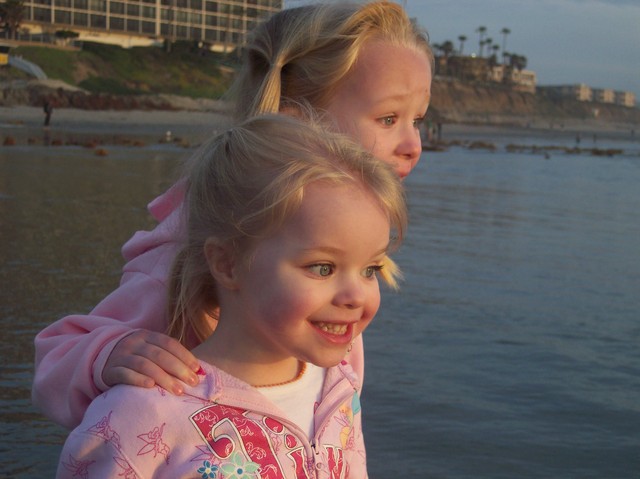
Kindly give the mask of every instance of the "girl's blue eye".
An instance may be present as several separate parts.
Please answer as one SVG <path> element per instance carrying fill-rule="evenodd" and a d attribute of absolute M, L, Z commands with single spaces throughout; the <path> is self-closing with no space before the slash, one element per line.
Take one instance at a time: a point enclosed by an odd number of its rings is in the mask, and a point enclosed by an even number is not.
<path fill-rule="evenodd" d="M 393 116 L 386 116 L 388 117 L 384 117 L 379 120 L 384 126 L 393 126 L 395 123 L 395 117 Z"/>
<path fill-rule="evenodd" d="M 367 278 L 371 278 L 375 277 L 377 272 L 378 272 L 382 269 L 382 265 L 377 265 L 375 266 L 370 266 L 365 269 L 363 275 Z"/>
<path fill-rule="evenodd" d="M 318 265 L 313 265 L 309 267 L 311 271 L 319 276 L 324 277 L 330 276 L 333 272 L 333 266 L 329 264 L 316 264 Z"/>

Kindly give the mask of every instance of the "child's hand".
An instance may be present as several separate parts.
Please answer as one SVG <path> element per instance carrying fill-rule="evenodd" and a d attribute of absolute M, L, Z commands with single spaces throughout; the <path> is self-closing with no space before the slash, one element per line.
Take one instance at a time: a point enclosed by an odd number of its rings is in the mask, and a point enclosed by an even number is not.
<path fill-rule="evenodd" d="M 110 386 L 118 384 L 126 384 L 149 388 L 157 385 L 177 395 L 182 395 L 184 386 L 180 381 L 192 385 L 199 383 L 195 372 L 200 366 L 195 356 L 175 339 L 160 333 L 143 330 L 139 330 L 125 337 L 117 343 L 106 362 L 102 375 L 104 383 Z"/>

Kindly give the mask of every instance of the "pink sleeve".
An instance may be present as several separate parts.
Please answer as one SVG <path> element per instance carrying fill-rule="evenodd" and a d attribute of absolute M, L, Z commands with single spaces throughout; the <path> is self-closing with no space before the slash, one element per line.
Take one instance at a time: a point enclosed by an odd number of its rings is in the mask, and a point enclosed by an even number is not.
<path fill-rule="evenodd" d="M 61 319 L 44 329 L 35 337 L 35 374 L 32 390 L 32 399 L 35 406 L 57 423 L 70 428 L 78 424 L 90 402 L 107 386 L 101 380 L 102 369 L 111 351 L 118 340 L 137 329 L 164 332 L 167 326 L 166 301 L 166 284 L 152 275 L 138 271 L 129 271 L 125 268 L 121 285 L 101 302 L 89 315 L 72 315 Z M 143 260 L 155 265 L 153 270 L 165 270 L 165 277 L 171 262 L 175 256 L 177 248 L 176 244 L 166 244 L 144 254 L 133 262 L 139 263 Z"/>
<path fill-rule="evenodd" d="M 148 400 L 143 399 L 149 395 L 143 395 L 141 401 L 139 396 L 132 395 L 130 389 L 116 388 L 106 394 L 98 397 L 88 410 L 80 425 L 69 434 L 61 451 L 56 475 L 57 479 L 70 478 L 84 478 L 149 477 L 145 473 L 150 471 L 141 471 L 137 468 L 135 447 L 144 443 L 135 437 L 136 431 L 152 429 L 138 427 L 145 424 L 144 408 L 152 410 L 150 414 L 156 412 Z"/>
<path fill-rule="evenodd" d="M 108 386 L 102 381 L 102 371 L 109 356 L 117 342 L 137 329 L 164 332 L 167 326 L 167 276 L 178 250 L 182 222 L 178 184 L 150 205 L 150 211 L 160 223 L 152 232 L 137 232 L 123 248 L 123 254 L 128 261 L 119 287 L 97 305 L 89 315 L 73 315 L 62 318 L 41 331 L 35 338 L 35 375 L 32 387 L 32 401 L 41 412 L 56 422 L 68 428 L 75 427 L 80 421 L 90 402 Z"/>

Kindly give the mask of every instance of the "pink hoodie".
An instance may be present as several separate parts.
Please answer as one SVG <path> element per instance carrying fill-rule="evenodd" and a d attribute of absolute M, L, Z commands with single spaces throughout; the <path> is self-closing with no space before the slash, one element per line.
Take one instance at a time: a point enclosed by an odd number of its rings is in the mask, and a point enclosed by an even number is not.
<path fill-rule="evenodd" d="M 41 412 L 56 422 L 68 428 L 72 428 L 79 424 L 88 406 L 95 397 L 110 388 L 102 381 L 102 372 L 108 358 L 118 341 L 135 330 L 142 329 L 165 333 L 168 324 L 167 305 L 167 280 L 174 258 L 179 250 L 184 229 L 182 204 L 184 196 L 184 183 L 179 182 L 149 204 L 148 209 L 159 224 L 153 231 L 139 231 L 123 246 L 122 253 L 126 261 L 120 286 L 97 305 L 89 315 L 71 315 L 60 319 L 43 330 L 35 337 L 35 374 L 32 390 L 32 401 Z M 364 363 L 362 336 L 355 340 L 348 360 L 359 377 L 363 379 Z"/>
<path fill-rule="evenodd" d="M 155 477 L 186 478 L 260 477 L 266 479 L 342 479 L 367 477 L 365 450 L 361 426 L 361 414 L 357 378 L 347 363 L 328 369 L 320 401 L 316 405 L 314 417 L 315 432 L 311 439 L 276 406 L 265 398 L 258 390 L 204 362 L 200 385 L 185 388 L 185 396 L 177 397 L 160 388 L 146 389 L 120 385 L 98 397 L 90 406 L 82 422 L 68 437 L 61 454 L 57 479 L 77 477 L 94 478 L 118 477 L 137 478 Z"/>

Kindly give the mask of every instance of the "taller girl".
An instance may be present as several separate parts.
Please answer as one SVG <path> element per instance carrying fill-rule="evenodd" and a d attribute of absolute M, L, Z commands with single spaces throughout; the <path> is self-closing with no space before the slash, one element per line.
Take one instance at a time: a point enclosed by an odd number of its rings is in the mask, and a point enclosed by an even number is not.
<path fill-rule="evenodd" d="M 282 11 L 257 28 L 246 48 L 244 63 L 233 88 L 236 103 L 235 116 L 239 120 L 267 112 L 295 113 L 298 104 L 306 104 L 325 114 L 326 120 L 337 130 L 350 135 L 381 160 L 392 165 L 400 178 L 408 175 L 418 162 L 421 151 L 419 127 L 429 105 L 433 58 L 426 34 L 418 29 L 399 5 L 389 2 L 337 3 L 307 6 Z M 169 271 L 184 236 L 182 204 L 184 187 L 179 183 L 149 205 L 149 211 L 160 224 L 151 232 L 138 232 L 123 246 L 123 257 L 127 260 L 120 286 L 108 296 L 88 315 L 72 315 L 58 320 L 36 336 L 36 370 L 32 393 L 34 404 L 55 421 L 67 427 L 78 425 L 90 401 L 103 391 L 118 383 L 150 387 L 156 384 L 177 394 L 183 392 L 183 383 L 196 384 L 199 364 L 189 350 L 165 334 L 168 324 L 166 297 Z M 357 338 L 348 360 L 361 376 L 364 364 L 361 338 Z M 197 344 L 204 338 L 193 330 L 189 335 L 189 347 Z M 211 319 L 211 328 L 215 328 L 215 320 Z"/>

